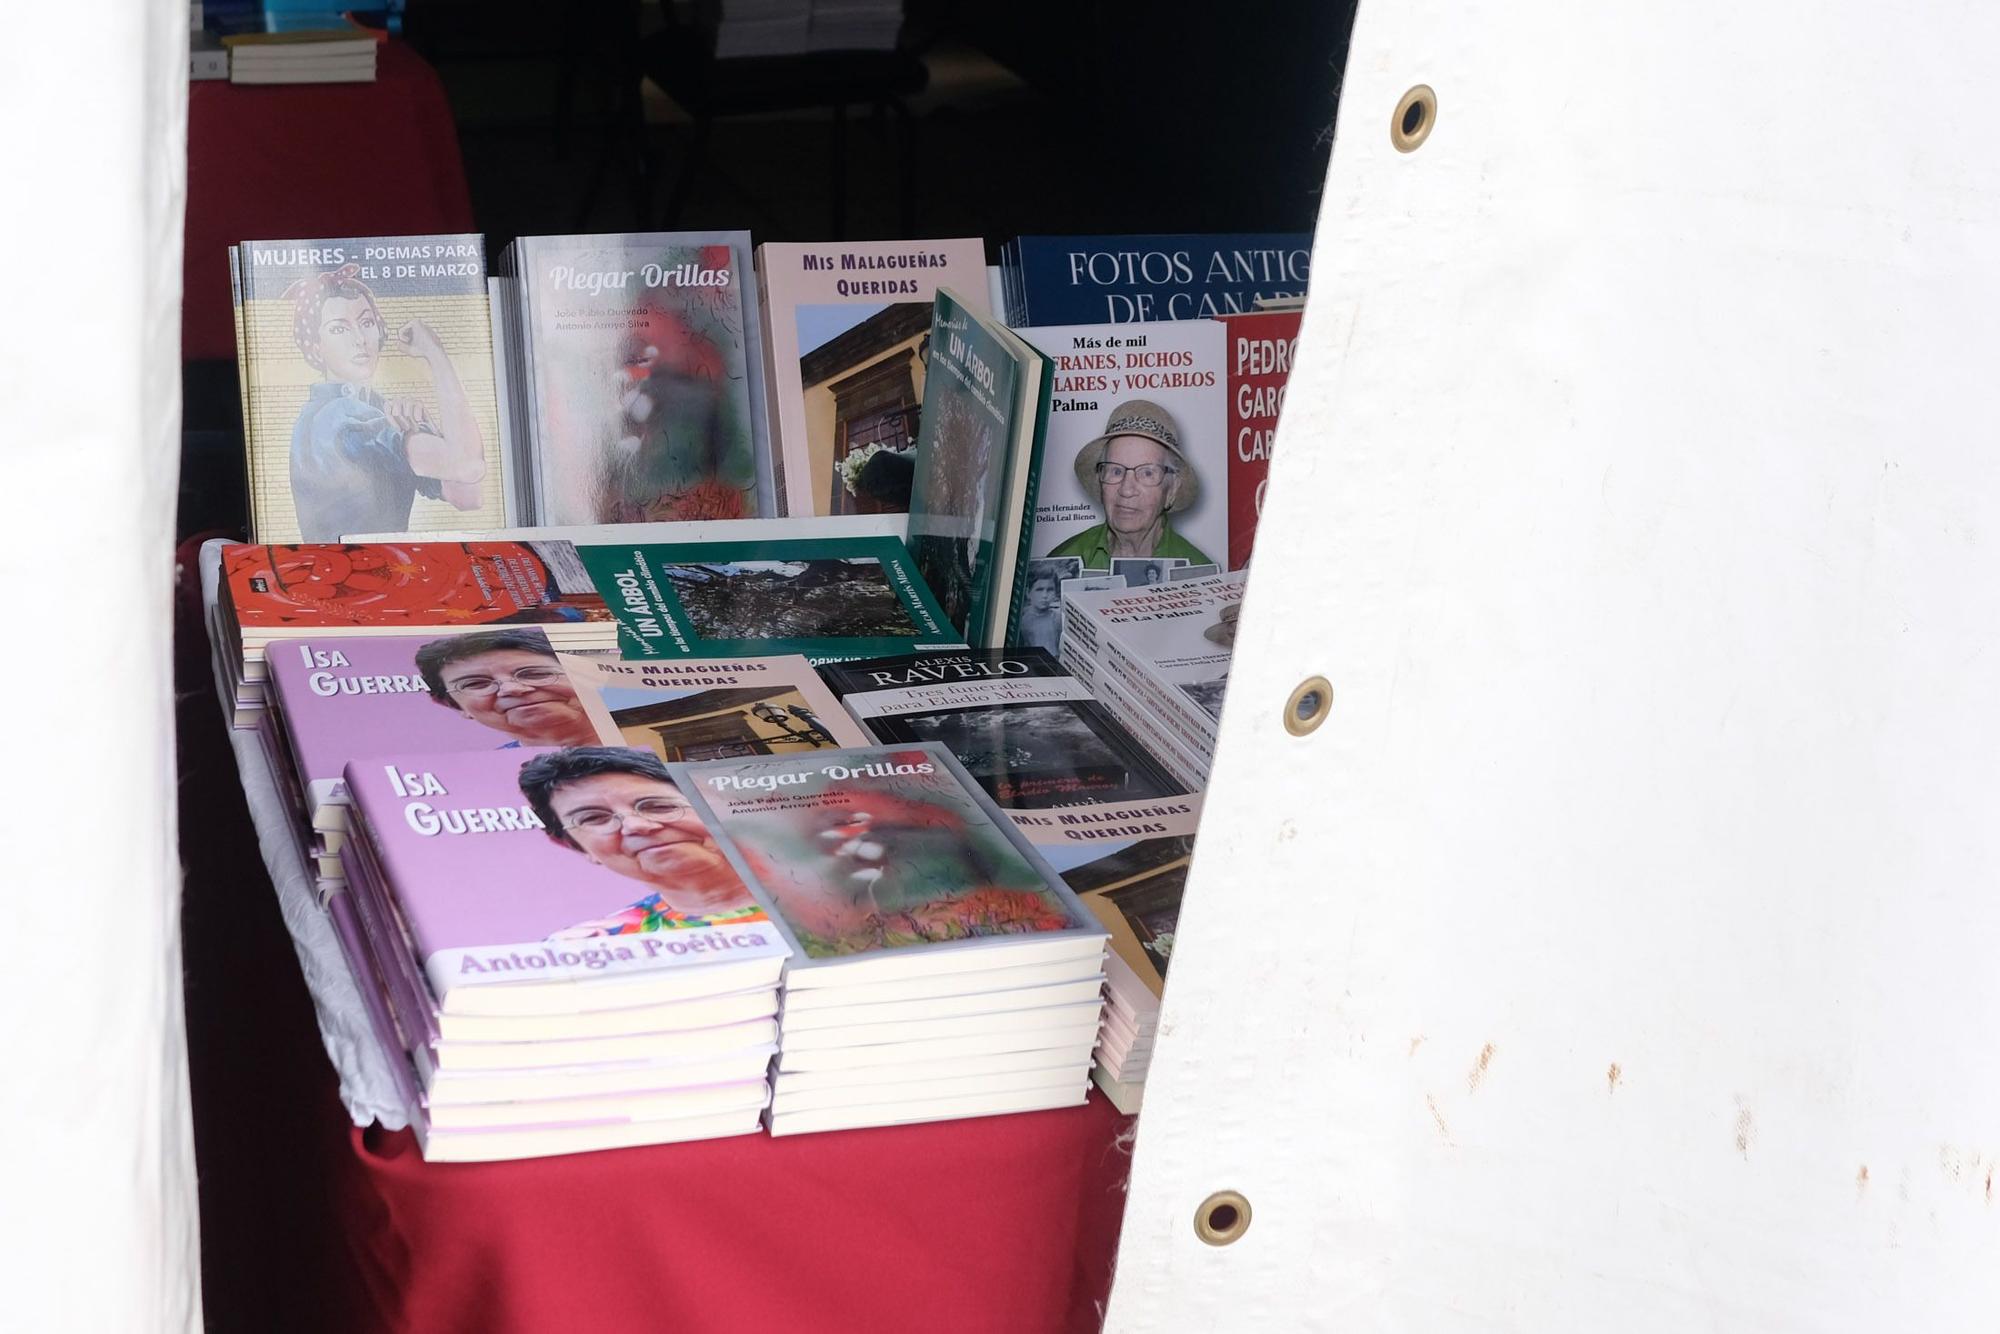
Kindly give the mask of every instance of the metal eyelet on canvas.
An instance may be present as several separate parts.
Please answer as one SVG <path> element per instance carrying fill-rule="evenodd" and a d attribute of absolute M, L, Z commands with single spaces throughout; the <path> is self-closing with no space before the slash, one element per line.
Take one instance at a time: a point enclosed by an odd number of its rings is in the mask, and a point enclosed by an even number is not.
<path fill-rule="evenodd" d="M 1330 712 L 1334 689 L 1325 677 L 1316 675 L 1307 679 L 1294 689 L 1284 708 L 1283 721 L 1286 728 L 1292 735 L 1303 736 L 1315 730 Z"/>
<path fill-rule="evenodd" d="M 1206 1244 L 1217 1247 L 1231 1245 L 1246 1233 L 1251 1221 L 1251 1207 L 1247 1198 L 1237 1191 L 1217 1191 L 1204 1200 L 1196 1212 L 1194 1222 L 1196 1234 Z"/>
<path fill-rule="evenodd" d="M 1437 111 L 1436 93 L 1427 85 L 1417 85 L 1405 93 L 1395 109 L 1390 125 L 1392 145 L 1400 152 L 1409 153 L 1420 147 L 1428 136 L 1436 119 Z"/>

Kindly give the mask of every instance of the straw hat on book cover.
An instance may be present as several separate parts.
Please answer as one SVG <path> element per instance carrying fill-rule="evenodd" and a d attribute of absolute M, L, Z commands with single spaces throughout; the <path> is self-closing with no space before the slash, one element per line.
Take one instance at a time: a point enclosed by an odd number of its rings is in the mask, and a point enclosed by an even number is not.
<path fill-rule="evenodd" d="M 1101 434 L 1090 440 L 1079 450 L 1074 463 L 1075 475 L 1087 494 L 1095 495 L 1099 485 L 1097 468 L 1104 460 L 1110 441 L 1121 436 L 1136 436 L 1153 441 L 1169 453 L 1178 467 L 1176 493 L 1170 509 L 1183 511 L 1192 508 L 1199 494 L 1199 479 L 1182 445 L 1179 428 L 1170 412 L 1150 400 L 1130 398 L 1114 407 Z"/>

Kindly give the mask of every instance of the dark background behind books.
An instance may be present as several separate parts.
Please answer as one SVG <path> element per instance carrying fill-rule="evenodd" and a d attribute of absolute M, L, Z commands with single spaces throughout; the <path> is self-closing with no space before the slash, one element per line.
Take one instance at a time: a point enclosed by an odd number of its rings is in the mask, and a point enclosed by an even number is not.
<path fill-rule="evenodd" d="M 845 237 L 984 236 L 992 261 L 1001 242 L 1016 234 L 1310 231 L 1315 222 L 1355 0 L 1024 0 L 1014 3 L 907 0 L 903 45 L 923 58 L 930 86 L 908 101 L 914 115 L 914 227 L 904 231 L 901 144 L 894 118 L 850 110 L 845 136 Z M 439 71 L 452 106 L 476 218 L 492 256 L 517 235 L 657 229 L 691 136 L 688 114 L 650 84 L 635 104 L 627 96 L 640 43 L 664 22 L 659 5 L 621 0 L 410 0 L 404 38 Z M 718 121 L 675 225 L 684 228 L 748 228 L 756 241 L 829 239 L 833 236 L 832 123 L 824 109 Z M 191 361 L 186 370 L 181 533 L 239 530 L 243 522 L 241 443 L 234 364 Z"/>

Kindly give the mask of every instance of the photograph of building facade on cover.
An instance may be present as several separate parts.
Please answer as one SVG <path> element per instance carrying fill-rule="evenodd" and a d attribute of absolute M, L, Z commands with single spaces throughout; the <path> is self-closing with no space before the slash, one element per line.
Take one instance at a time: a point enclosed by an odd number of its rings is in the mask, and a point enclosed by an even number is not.
<path fill-rule="evenodd" d="M 812 304 L 796 307 L 795 321 L 808 448 L 817 512 L 830 514 L 904 512 L 908 507 L 925 376 L 925 353 L 932 317 L 932 302 Z"/>
<path fill-rule="evenodd" d="M 689 689 L 664 698 L 661 689 L 604 688 L 600 696 L 623 738 L 632 746 L 645 747 L 667 762 L 692 762 L 742 756 L 784 754 L 834 747 L 839 744 L 805 698 L 791 683 L 779 682 L 769 686 L 726 686 Z"/>
<path fill-rule="evenodd" d="M 891 637 L 917 638 L 921 633 L 878 559 L 861 558 L 664 565 L 659 571 L 684 609 L 697 636 L 707 640 L 726 640 Z"/>
<path fill-rule="evenodd" d="M 906 772 L 830 777 L 820 762 L 747 761 L 740 770 L 725 762 L 696 769 L 705 798 L 809 957 L 831 958 L 976 937 L 1068 930 L 1078 924 L 1035 867 L 948 772 L 934 765 L 927 750 L 866 752 L 869 770 L 891 765 Z"/>

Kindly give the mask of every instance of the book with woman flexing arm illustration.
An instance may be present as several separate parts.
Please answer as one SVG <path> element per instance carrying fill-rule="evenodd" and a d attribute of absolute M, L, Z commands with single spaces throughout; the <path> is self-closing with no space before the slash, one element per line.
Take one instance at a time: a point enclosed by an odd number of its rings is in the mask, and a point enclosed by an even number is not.
<path fill-rule="evenodd" d="M 239 292 L 239 347 L 253 534 L 264 542 L 334 542 L 347 533 L 494 527 L 503 525 L 503 452 L 498 427 L 482 238 L 466 235 L 247 242 L 231 250 Z"/>

